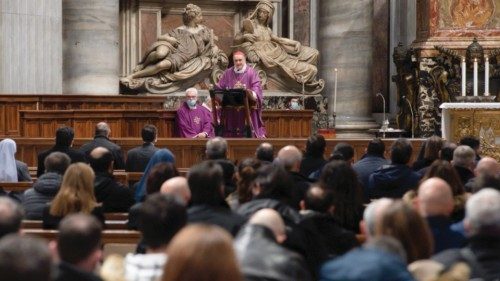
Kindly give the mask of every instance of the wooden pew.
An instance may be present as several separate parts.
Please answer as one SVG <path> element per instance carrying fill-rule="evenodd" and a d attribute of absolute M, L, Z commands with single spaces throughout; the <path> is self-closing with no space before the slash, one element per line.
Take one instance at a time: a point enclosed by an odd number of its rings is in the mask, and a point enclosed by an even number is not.
<path fill-rule="evenodd" d="M 2 188 L 5 190 L 10 191 L 23 192 L 28 189 L 32 187 L 33 183 L 34 182 L 0 182 L 0 188 Z"/>
<path fill-rule="evenodd" d="M 111 243 L 124 244 L 137 244 L 141 237 L 141 233 L 137 231 L 133 230 L 102 230 L 102 243 L 105 244 Z M 33 229 L 22 229 L 22 234 L 27 235 L 34 236 L 48 240 L 52 240 L 56 239 L 58 234 L 58 230 Z"/>
<path fill-rule="evenodd" d="M 126 212 L 116 212 L 112 213 L 104 213 L 105 219 L 108 220 L 115 220 L 119 221 L 124 220 L 128 220 L 128 213 Z"/>
<path fill-rule="evenodd" d="M 127 221 L 126 219 L 124 220 L 106 220 L 105 223 L 105 229 L 108 230 L 128 230 Z M 21 228 L 24 229 L 42 229 L 43 225 L 42 220 L 23 220 L 21 224 Z"/>

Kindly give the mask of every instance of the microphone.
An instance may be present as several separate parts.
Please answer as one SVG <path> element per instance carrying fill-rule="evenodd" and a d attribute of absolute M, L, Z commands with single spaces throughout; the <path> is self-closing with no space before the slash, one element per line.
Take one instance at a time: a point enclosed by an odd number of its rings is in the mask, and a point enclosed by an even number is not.
<path fill-rule="evenodd" d="M 411 103 L 407 97 L 405 96 L 401 96 L 401 98 L 405 100 L 408 105 L 408 106 L 410 110 L 411 116 L 411 135 L 413 139 L 414 137 L 414 114 L 413 109 Z"/>
<path fill-rule="evenodd" d="M 388 124 L 389 124 L 388 120 L 386 120 L 386 109 L 385 107 L 386 103 L 385 98 L 380 92 L 376 94 L 376 96 L 380 96 L 382 98 L 383 102 L 383 120 L 382 127 L 381 129 L 385 132 L 387 129 Z"/>

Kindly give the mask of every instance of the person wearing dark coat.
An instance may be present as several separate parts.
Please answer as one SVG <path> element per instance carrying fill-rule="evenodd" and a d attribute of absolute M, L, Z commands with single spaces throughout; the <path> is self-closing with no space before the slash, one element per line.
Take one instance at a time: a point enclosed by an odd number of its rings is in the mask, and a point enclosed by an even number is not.
<path fill-rule="evenodd" d="M 451 189 L 447 182 L 439 178 L 429 178 L 419 185 L 417 199 L 419 212 L 427 221 L 431 230 L 434 240 L 434 253 L 438 253 L 446 249 L 463 247 L 466 243 L 465 237 L 460 233 L 452 229 L 452 221 L 450 217 L 454 208 L 454 201 Z"/>
<path fill-rule="evenodd" d="M 59 226 L 59 233 L 56 244 L 57 253 L 60 260 L 57 266 L 53 281 L 101 281 L 102 279 L 93 273 L 102 258 L 101 241 L 101 234 L 102 228 L 100 223 L 92 216 L 80 214 L 75 214 L 68 216 L 62 220 Z"/>
<path fill-rule="evenodd" d="M 412 170 L 408 165 L 412 155 L 412 147 L 410 142 L 406 139 L 400 138 L 394 142 L 391 148 L 391 164 L 384 166 L 370 175 L 367 188 L 368 198 L 371 199 L 375 199 L 384 197 L 395 198 L 400 198 L 409 190 L 417 186 L 420 179 L 420 175 Z"/>
<path fill-rule="evenodd" d="M 60 188 L 63 174 L 71 163 L 70 157 L 66 154 L 62 152 L 51 152 L 44 160 L 45 173 L 41 175 L 33 185 L 33 187 L 25 191 L 22 202 L 23 207 L 25 210 L 25 218 L 32 220 L 41 220 L 43 215 L 43 211 L 45 207 L 56 195 Z"/>
<path fill-rule="evenodd" d="M 461 249 L 450 249 L 442 252 L 432 257 L 432 259 L 444 265 L 446 270 L 459 262 L 464 262 L 470 267 L 471 271 L 470 280 L 500 280 L 500 221 L 499 217 L 500 211 L 500 192 L 490 188 L 484 188 L 470 197 L 466 204 L 466 216 L 464 220 L 464 227 L 469 238 L 469 242 L 467 246 Z"/>
<path fill-rule="evenodd" d="M 468 182 L 470 180 L 475 177 L 473 172 L 475 165 L 475 158 L 476 156 L 474 150 L 468 146 L 464 145 L 460 145 L 454 150 L 453 154 L 453 158 L 452 162 L 453 166 L 459 175 L 463 185 L 465 186 Z"/>
<path fill-rule="evenodd" d="M 367 201 L 367 188 L 369 180 L 370 175 L 375 171 L 379 169 L 383 166 L 389 164 L 388 160 L 384 158 L 385 149 L 385 145 L 383 141 L 378 138 L 373 138 L 368 144 L 366 151 L 366 153 L 360 160 L 353 164 L 353 168 L 357 175 L 359 181 L 364 189 L 365 201 Z"/>
<path fill-rule="evenodd" d="M 213 161 L 205 161 L 190 168 L 188 176 L 188 183 L 191 194 L 191 205 L 188 209 L 188 223 L 202 223 L 218 225 L 226 230 L 234 236 L 239 230 L 246 220 L 241 216 L 232 212 L 228 204 L 224 201 L 223 190 L 224 182 L 222 168 Z"/>
<path fill-rule="evenodd" d="M 324 157 L 325 150 L 326 146 L 326 142 L 323 135 L 314 135 L 310 136 L 307 140 L 305 153 L 300 165 L 300 169 L 299 171 L 303 176 L 308 177 L 314 172 L 321 169 L 327 162 Z"/>
<path fill-rule="evenodd" d="M 108 124 L 104 122 L 99 122 L 96 126 L 94 139 L 92 141 L 81 146 L 80 151 L 84 153 L 87 158 L 93 149 L 97 147 L 103 147 L 108 149 L 112 153 L 114 162 L 113 167 L 115 169 L 124 169 L 124 165 L 123 154 L 120 146 L 110 141 L 109 137 L 111 130 Z"/>
<path fill-rule="evenodd" d="M 309 187 L 313 182 L 303 175 L 299 173 L 302 159 L 302 153 L 296 146 L 288 145 L 279 150 L 278 154 L 275 160 L 284 167 L 289 174 L 292 180 L 293 184 L 292 188 L 293 196 L 293 201 L 291 206 L 299 210 L 299 202 L 305 198 L 305 194 Z"/>
<path fill-rule="evenodd" d="M 130 172 L 144 172 L 147 165 L 149 161 L 153 155 L 158 149 L 154 144 L 157 139 L 157 128 L 153 125 L 147 124 L 142 128 L 141 134 L 143 142 L 142 146 L 136 147 L 128 151 L 126 160 L 125 171 Z"/>
<path fill-rule="evenodd" d="M 103 147 L 97 147 L 91 151 L 89 158 L 90 164 L 95 173 L 94 188 L 94 192 L 97 202 L 102 204 L 104 212 L 128 212 L 129 209 L 135 202 L 132 191 L 124 185 L 116 181 L 113 175 L 113 157 L 110 151 Z"/>
<path fill-rule="evenodd" d="M 250 201 L 245 203 L 238 208 L 237 213 L 248 219 L 255 213 L 262 209 L 272 209 L 278 212 L 282 218 L 287 228 L 287 238 L 283 246 L 303 256 L 305 259 L 310 273 L 313 275 L 327 254 L 319 247 L 317 242 L 319 239 L 314 233 L 300 224 L 301 217 L 296 209 L 290 206 L 290 202 L 294 202 L 294 196 L 293 191 L 289 186 L 293 186 L 292 181 L 290 176 L 282 166 L 278 164 L 266 165 L 259 168 L 254 183 L 254 198 Z"/>
<path fill-rule="evenodd" d="M 354 232 L 345 229 L 341 227 L 332 215 L 334 211 L 333 198 L 333 193 L 330 191 L 317 186 L 311 186 L 307 192 L 305 198 L 301 203 L 301 209 L 300 213 L 301 217 L 300 225 L 314 232 L 319 239 L 320 248 L 325 250 L 328 258 L 331 258 L 345 254 L 346 252 L 359 245 Z"/>
<path fill-rule="evenodd" d="M 57 129 L 56 134 L 55 145 L 51 148 L 38 154 L 37 161 L 37 176 L 39 179 L 41 175 L 46 172 L 46 168 L 44 162 L 46 157 L 53 152 L 61 152 L 67 154 L 71 160 L 71 163 L 86 162 L 85 154 L 80 151 L 71 148 L 73 144 L 74 136 L 74 132 L 72 128 L 64 126 Z"/>
<path fill-rule="evenodd" d="M 285 225 L 279 214 L 275 210 L 269 209 L 262 209 L 254 214 L 247 225 L 242 229 L 236 238 L 234 243 L 235 249 L 245 280 L 251 281 L 264 280 L 287 281 L 305 281 L 312 279 L 301 256 L 296 253 L 291 251 L 280 245 L 286 238 Z"/>
<path fill-rule="evenodd" d="M 227 141 L 223 138 L 219 137 L 215 137 L 207 141 L 205 154 L 207 160 L 213 160 L 222 167 L 224 180 L 224 198 L 236 190 L 236 182 L 234 176 L 236 170 L 236 166 L 227 157 L 227 152 L 228 146 Z"/>

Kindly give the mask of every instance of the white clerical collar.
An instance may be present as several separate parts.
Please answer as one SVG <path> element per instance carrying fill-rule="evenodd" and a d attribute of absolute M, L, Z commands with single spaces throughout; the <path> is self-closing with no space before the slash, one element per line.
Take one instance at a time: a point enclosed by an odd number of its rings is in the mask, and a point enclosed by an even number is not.
<path fill-rule="evenodd" d="M 245 72 L 247 67 L 246 63 L 242 68 L 241 70 L 236 70 L 238 69 L 234 68 L 234 72 L 238 74 L 241 74 Z"/>

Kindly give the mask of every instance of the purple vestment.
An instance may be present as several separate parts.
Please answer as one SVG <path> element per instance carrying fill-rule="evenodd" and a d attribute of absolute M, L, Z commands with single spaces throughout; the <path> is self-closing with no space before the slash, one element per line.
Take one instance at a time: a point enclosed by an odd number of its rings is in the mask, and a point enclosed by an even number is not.
<path fill-rule="evenodd" d="M 208 137 L 214 137 L 214 132 L 213 127 L 211 122 L 212 120 L 211 113 L 205 108 L 199 104 L 193 109 L 189 108 L 189 107 L 185 101 L 177 111 L 176 116 L 176 136 L 179 137 L 191 138 L 196 137 L 197 134 L 204 132 L 208 134 Z"/>
<path fill-rule="evenodd" d="M 217 86 L 218 89 L 232 89 L 238 83 L 246 85 L 246 89 L 250 89 L 255 93 L 257 98 L 256 107 L 250 110 L 251 119 L 254 131 L 254 136 L 258 138 L 265 138 L 266 131 L 261 117 L 263 94 L 259 77 L 256 71 L 248 65 L 246 65 L 246 70 L 242 73 L 235 73 L 234 67 L 227 69 L 223 74 Z M 223 108 L 221 120 L 225 120 L 223 137 L 244 137 L 245 119 L 245 109 Z"/>

